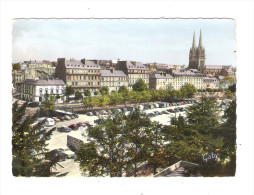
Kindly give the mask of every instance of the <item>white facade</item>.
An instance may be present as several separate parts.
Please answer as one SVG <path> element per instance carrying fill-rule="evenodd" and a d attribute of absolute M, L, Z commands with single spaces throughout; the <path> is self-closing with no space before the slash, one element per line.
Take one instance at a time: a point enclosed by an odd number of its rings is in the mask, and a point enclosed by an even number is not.
<path fill-rule="evenodd" d="M 24 100 L 34 102 L 39 102 L 43 100 L 46 93 L 50 95 L 54 95 L 55 96 L 59 95 L 60 97 L 63 96 L 63 95 L 65 91 L 65 85 L 63 81 L 61 80 L 57 80 L 61 82 L 56 82 L 54 85 L 54 82 L 47 83 L 45 82 L 40 82 L 42 80 L 36 80 L 38 81 L 37 83 L 35 79 L 30 82 L 31 80 L 27 80 L 22 84 L 21 93 L 21 98 Z"/>

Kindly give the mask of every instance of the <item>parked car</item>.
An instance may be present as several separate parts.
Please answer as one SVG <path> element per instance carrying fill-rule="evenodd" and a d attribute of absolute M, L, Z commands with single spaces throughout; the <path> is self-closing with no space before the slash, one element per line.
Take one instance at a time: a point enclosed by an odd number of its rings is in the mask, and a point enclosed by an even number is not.
<path fill-rule="evenodd" d="M 72 129 L 66 126 L 61 126 L 63 127 L 58 128 L 58 131 L 61 132 L 70 132 Z"/>
<path fill-rule="evenodd" d="M 95 111 L 92 112 L 94 116 L 99 116 L 99 112 Z"/>
<path fill-rule="evenodd" d="M 154 116 L 158 116 L 159 115 L 158 111 L 156 111 L 152 112 L 156 115 Z"/>
<path fill-rule="evenodd" d="M 75 113 L 73 113 L 73 115 L 75 118 L 79 118 L 79 115 Z"/>
<path fill-rule="evenodd" d="M 86 123 L 84 122 L 80 122 L 76 124 L 80 127 L 81 126 L 86 126 Z"/>
<path fill-rule="evenodd" d="M 93 113 L 92 112 L 88 112 L 87 115 L 88 116 L 93 116 Z"/>
<path fill-rule="evenodd" d="M 45 126 L 51 126 L 55 125 L 55 122 L 53 118 L 47 118 L 45 122 Z"/>
<path fill-rule="evenodd" d="M 80 127 L 76 124 L 70 124 L 72 125 L 67 126 L 73 130 L 78 130 L 79 128 Z"/>
<path fill-rule="evenodd" d="M 71 119 L 75 119 L 75 118 L 72 114 L 70 117 Z"/>
<path fill-rule="evenodd" d="M 68 155 L 64 153 L 64 151 L 57 149 L 53 149 L 55 150 L 52 150 L 46 154 L 45 158 L 47 159 L 51 159 L 49 160 L 57 162 L 65 161 L 68 157 Z"/>
<path fill-rule="evenodd" d="M 67 115 L 65 115 L 64 118 L 66 120 L 71 120 L 71 118 Z"/>

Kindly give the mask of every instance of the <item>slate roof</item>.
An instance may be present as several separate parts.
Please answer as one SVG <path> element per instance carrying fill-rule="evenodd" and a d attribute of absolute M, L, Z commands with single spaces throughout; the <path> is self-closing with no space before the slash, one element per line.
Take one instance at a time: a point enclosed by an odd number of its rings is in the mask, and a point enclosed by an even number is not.
<path fill-rule="evenodd" d="M 39 80 L 31 79 L 27 79 L 22 83 L 25 84 L 33 85 L 44 86 L 52 86 L 61 85 L 65 85 L 64 81 L 59 79 L 50 80 L 52 79 L 46 80 Z"/>
<path fill-rule="evenodd" d="M 66 68 L 77 69 L 84 69 L 99 70 L 101 69 L 101 67 L 93 61 L 89 60 L 85 60 L 85 64 L 84 64 L 79 60 L 74 60 L 70 59 L 72 60 L 65 60 L 65 64 Z"/>
<path fill-rule="evenodd" d="M 132 70 L 148 70 L 148 68 L 141 63 L 143 62 L 135 62 L 131 61 L 133 62 L 129 61 L 126 61 L 126 65 L 127 69 Z"/>
<path fill-rule="evenodd" d="M 114 71 L 108 70 L 101 70 L 101 77 L 127 77 L 127 76 L 123 71 L 119 70 L 112 70 Z"/>
<path fill-rule="evenodd" d="M 164 74 L 156 73 L 152 73 L 154 74 L 150 74 L 149 77 L 149 78 L 160 79 L 174 79 L 174 77 L 169 74 Z"/>
<path fill-rule="evenodd" d="M 203 77 L 203 81 L 206 82 L 219 82 L 219 79 L 215 77 Z"/>
<path fill-rule="evenodd" d="M 203 75 L 199 70 L 195 69 L 175 69 L 177 70 L 173 70 L 172 73 L 173 76 L 189 76 L 202 77 Z"/>
<path fill-rule="evenodd" d="M 206 65 L 206 69 L 227 69 L 232 68 L 232 65 Z"/>

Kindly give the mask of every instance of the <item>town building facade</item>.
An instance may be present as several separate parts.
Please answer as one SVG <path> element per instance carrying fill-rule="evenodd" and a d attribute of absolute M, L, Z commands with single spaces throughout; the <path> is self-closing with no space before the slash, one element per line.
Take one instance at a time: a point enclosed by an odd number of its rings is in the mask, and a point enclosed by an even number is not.
<path fill-rule="evenodd" d="M 220 80 L 218 78 L 214 77 L 203 77 L 203 89 L 219 89 L 219 84 Z"/>
<path fill-rule="evenodd" d="M 35 79 L 27 79 L 22 83 L 21 90 L 21 99 L 32 102 L 40 102 L 44 100 L 44 98 L 45 94 L 57 96 L 58 95 L 63 101 L 63 95 L 65 91 L 65 83 L 62 81 L 64 80 L 54 79 L 41 80 Z"/>
<path fill-rule="evenodd" d="M 173 85 L 174 89 L 178 90 L 183 86 L 188 83 L 193 85 L 198 89 L 202 89 L 203 87 L 203 75 L 199 70 L 195 69 L 190 69 L 186 68 L 188 69 L 177 69 L 172 71 L 172 75 L 174 78 L 174 83 Z"/>
<path fill-rule="evenodd" d="M 34 78 L 43 79 L 52 78 L 54 76 L 55 72 L 55 67 L 51 65 L 51 63 L 43 61 L 28 61 L 25 68 L 25 79 L 36 79 Z"/>
<path fill-rule="evenodd" d="M 116 91 L 118 91 L 121 86 L 126 86 L 128 89 L 128 77 L 123 71 L 119 70 L 101 70 L 101 87 L 107 87 L 109 88 L 109 92 Z"/>
<path fill-rule="evenodd" d="M 95 61 L 83 59 L 82 60 L 78 60 L 72 59 L 68 60 L 64 58 L 58 58 L 58 61 L 55 74 L 57 78 L 61 79 L 65 82 L 67 86 L 72 86 L 75 91 L 85 92 L 83 91 L 88 90 L 91 92 L 94 92 L 99 90 L 101 87 L 101 67 Z"/>
<path fill-rule="evenodd" d="M 152 89 L 158 90 L 161 89 L 166 90 L 170 87 L 173 87 L 174 83 L 174 76 L 173 78 L 170 74 L 162 73 L 155 73 L 155 72 L 149 75 L 149 88 Z"/>
<path fill-rule="evenodd" d="M 140 62 L 128 61 L 118 61 L 117 65 L 116 66 L 116 70 L 122 70 L 128 77 L 129 84 L 128 88 L 131 90 L 132 90 L 132 86 L 136 83 L 137 83 L 137 81 L 141 79 L 146 83 L 148 89 L 149 87 L 149 69 Z"/>
<path fill-rule="evenodd" d="M 17 89 L 20 89 L 22 82 L 24 81 L 25 75 L 24 71 L 13 70 L 12 73 L 12 79 L 13 87 Z"/>

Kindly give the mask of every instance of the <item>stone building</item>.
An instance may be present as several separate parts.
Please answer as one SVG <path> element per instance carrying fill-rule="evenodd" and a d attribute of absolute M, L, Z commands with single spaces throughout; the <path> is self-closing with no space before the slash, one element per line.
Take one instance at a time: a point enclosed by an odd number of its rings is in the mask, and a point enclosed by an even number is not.
<path fill-rule="evenodd" d="M 235 68 L 234 70 L 233 66 L 229 65 L 207 65 L 204 73 L 207 77 L 212 77 L 221 75 L 222 76 L 228 76 L 235 77 Z"/>
<path fill-rule="evenodd" d="M 146 84 L 148 89 L 149 85 L 149 69 L 140 62 L 130 61 L 118 61 L 117 65 L 116 66 L 116 70 L 121 70 L 128 76 L 129 86 L 128 88 L 131 90 L 132 90 L 132 86 L 140 79 L 142 79 Z"/>
<path fill-rule="evenodd" d="M 160 88 L 166 90 L 167 90 L 169 86 L 173 86 L 174 82 L 174 76 L 173 78 L 170 74 L 162 73 L 153 73 L 149 75 L 149 88 L 152 89 L 159 90 Z"/>
<path fill-rule="evenodd" d="M 75 91 L 77 90 L 83 93 L 86 89 L 92 92 L 98 91 L 101 87 L 101 72 L 100 74 L 101 67 L 95 61 L 83 59 L 82 60 L 78 60 L 72 59 L 68 60 L 64 58 L 58 58 L 58 61 L 55 74 L 56 78 L 62 79 L 66 84 L 68 86 L 72 86 Z"/>
<path fill-rule="evenodd" d="M 43 79 L 52 78 L 54 76 L 55 72 L 55 68 L 51 63 L 44 61 L 28 61 L 27 63 L 26 61 L 25 75 L 25 79 L 36 79 L 34 78 Z"/>
<path fill-rule="evenodd" d="M 203 77 L 203 89 L 219 89 L 219 82 L 220 80 L 218 78 L 214 77 Z"/>
<path fill-rule="evenodd" d="M 200 31 L 199 43 L 198 47 L 196 47 L 195 38 L 195 31 L 193 37 L 193 41 L 192 46 L 189 53 L 189 69 L 196 69 L 200 71 L 203 74 L 206 67 L 205 62 L 206 58 L 205 49 L 202 44 L 202 34 L 200 29 Z"/>
<path fill-rule="evenodd" d="M 13 70 L 12 73 L 12 79 L 13 87 L 17 89 L 20 89 L 22 82 L 24 81 L 25 75 L 24 71 Z"/>
<path fill-rule="evenodd" d="M 64 84 L 63 80 L 55 79 L 37 80 L 39 79 L 27 79 L 22 83 L 21 90 L 21 99 L 32 102 L 39 102 L 43 101 L 44 97 L 46 93 L 50 95 L 54 95 L 55 96 L 59 95 L 63 101 L 63 96 L 65 89 L 65 82 Z"/>
<path fill-rule="evenodd" d="M 203 75 L 199 70 L 195 69 L 190 69 L 186 68 L 188 69 L 177 69 L 172 71 L 172 75 L 174 78 L 174 83 L 173 85 L 174 89 L 178 90 L 179 89 L 184 85 L 188 83 L 192 84 L 193 85 L 198 89 L 202 89 L 203 87 Z"/>
<path fill-rule="evenodd" d="M 109 92 L 116 91 L 118 91 L 121 86 L 126 86 L 128 89 L 128 77 L 123 71 L 119 70 L 101 70 L 101 87 L 107 86 L 109 88 Z"/>

